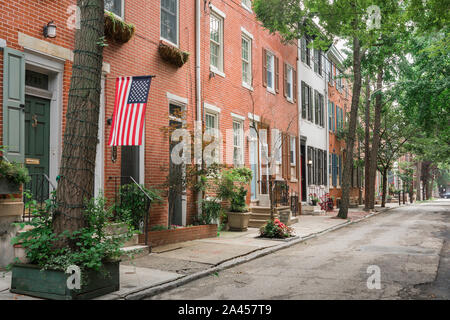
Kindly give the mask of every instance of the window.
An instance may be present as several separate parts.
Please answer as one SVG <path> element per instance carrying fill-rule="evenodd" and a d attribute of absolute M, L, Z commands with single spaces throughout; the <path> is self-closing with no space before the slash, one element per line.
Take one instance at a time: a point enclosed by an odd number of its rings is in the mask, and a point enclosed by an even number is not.
<path fill-rule="evenodd" d="M 332 111 L 332 132 L 335 132 L 336 130 L 336 126 L 335 122 L 336 124 L 335 117 L 335 106 L 333 102 L 331 103 Z"/>
<path fill-rule="evenodd" d="M 251 64 L 252 42 L 250 38 L 246 36 L 242 35 L 242 40 L 242 83 L 247 86 L 251 86 L 252 79 L 252 75 Z"/>
<path fill-rule="evenodd" d="M 328 105 L 328 127 L 329 131 L 332 131 L 332 104 L 329 100 Z"/>
<path fill-rule="evenodd" d="M 325 149 L 323 152 L 323 179 L 322 184 L 326 186 L 327 184 L 327 152 Z"/>
<path fill-rule="evenodd" d="M 336 69 L 336 87 L 338 91 L 342 92 L 343 87 L 342 84 L 342 72 L 338 69 Z"/>
<path fill-rule="evenodd" d="M 214 137 L 218 137 L 218 115 L 216 114 L 206 112 L 205 115 L 205 133 L 206 133 Z M 219 156 L 217 148 L 211 152 L 212 157 L 214 158 L 216 162 L 218 162 L 218 158 Z"/>
<path fill-rule="evenodd" d="M 234 166 L 241 166 L 244 164 L 243 143 L 243 125 L 241 121 L 233 121 L 233 147 L 234 145 L 233 154 L 233 162 Z"/>
<path fill-rule="evenodd" d="M 121 18 L 123 18 L 123 0 L 104 0 L 104 8 L 105 10 L 113 13 L 117 16 Z"/>
<path fill-rule="evenodd" d="M 318 110 L 319 118 L 319 122 L 318 124 L 322 127 L 324 127 L 324 96 L 322 94 L 318 94 L 319 98 L 318 100 L 319 102 L 319 112 Z"/>
<path fill-rule="evenodd" d="M 161 38 L 162 38 L 178 46 L 178 0 L 161 0 Z"/>
<path fill-rule="evenodd" d="M 266 51 L 267 71 L 267 88 L 273 90 L 274 92 L 274 77 L 275 79 L 274 72 L 274 55 Z"/>
<path fill-rule="evenodd" d="M 281 131 L 277 130 L 275 134 L 275 139 L 276 139 L 274 144 L 275 154 L 275 159 L 277 164 L 281 164 L 282 162 L 282 151 L 283 139 Z"/>
<path fill-rule="evenodd" d="M 211 12 L 210 19 L 210 65 L 215 69 L 223 73 L 223 18 L 222 18 L 215 14 Z"/>
<path fill-rule="evenodd" d="M 310 87 L 303 82 L 302 83 L 302 118 L 306 118 L 310 121 L 314 120 L 313 119 L 313 114 L 312 110 L 313 106 L 313 100 L 312 91 Z"/>
<path fill-rule="evenodd" d="M 308 47 L 310 40 L 305 38 L 302 38 L 301 43 L 301 60 L 307 64 L 309 66 L 311 66 L 310 57 L 310 50 Z"/>
<path fill-rule="evenodd" d="M 315 89 L 314 91 L 314 108 L 315 120 L 315 124 L 319 124 L 319 111 L 320 107 L 319 102 L 319 94 Z"/>
<path fill-rule="evenodd" d="M 285 67 L 285 95 L 288 100 L 293 101 L 294 99 L 294 84 L 293 86 L 294 80 L 294 69 L 289 65 L 285 63 L 284 65 Z"/>
<path fill-rule="evenodd" d="M 251 11 L 252 7 L 252 3 L 251 0 L 242 0 L 242 6 L 243 6 L 247 9 Z"/>
<path fill-rule="evenodd" d="M 290 162 L 291 166 L 295 166 L 296 164 L 296 137 L 292 137 L 291 135 L 290 140 Z"/>
<path fill-rule="evenodd" d="M 315 49 L 314 50 L 314 71 L 320 75 L 322 75 L 322 63 L 321 50 Z"/>

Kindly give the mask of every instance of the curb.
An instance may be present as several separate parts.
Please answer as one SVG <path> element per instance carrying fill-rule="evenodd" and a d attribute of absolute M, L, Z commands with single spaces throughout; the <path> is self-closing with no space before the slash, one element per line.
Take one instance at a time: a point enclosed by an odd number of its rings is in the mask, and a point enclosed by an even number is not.
<path fill-rule="evenodd" d="M 360 222 L 374 216 L 399 207 L 393 207 L 391 208 L 385 208 L 367 215 L 359 219 L 351 221 L 351 220 L 310 235 L 270 247 L 257 250 L 249 253 L 220 263 L 214 267 L 161 284 L 136 289 L 137 292 L 130 293 L 122 296 L 104 297 L 109 300 L 139 300 L 153 296 L 161 293 L 170 290 L 220 271 L 242 264 L 275 252 L 292 246 L 305 241 L 347 226 L 356 223 Z"/>

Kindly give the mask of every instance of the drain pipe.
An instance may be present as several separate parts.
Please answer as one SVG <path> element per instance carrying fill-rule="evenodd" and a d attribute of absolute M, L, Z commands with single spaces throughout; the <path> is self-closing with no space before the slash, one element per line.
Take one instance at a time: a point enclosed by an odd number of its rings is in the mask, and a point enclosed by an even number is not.
<path fill-rule="evenodd" d="M 196 74 L 196 123 L 195 128 L 201 132 L 197 134 L 196 133 L 195 138 L 202 138 L 202 110 L 201 87 L 201 38 L 200 40 L 201 32 L 201 0 L 196 0 L 195 28 L 196 50 L 195 48 L 196 60 L 195 70 Z M 200 170 L 202 163 L 202 152 L 201 148 L 202 144 L 202 140 L 199 142 L 193 142 L 197 145 L 194 146 L 195 149 L 199 144 L 201 149 L 194 153 L 194 158 L 199 155 L 199 159 L 196 159 L 196 163 Z M 201 205 L 202 193 L 198 191 L 197 200 L 197 211 L 200 216 L 201 213 Z M 199 182 L 201 177 L 198 177 Z"/>

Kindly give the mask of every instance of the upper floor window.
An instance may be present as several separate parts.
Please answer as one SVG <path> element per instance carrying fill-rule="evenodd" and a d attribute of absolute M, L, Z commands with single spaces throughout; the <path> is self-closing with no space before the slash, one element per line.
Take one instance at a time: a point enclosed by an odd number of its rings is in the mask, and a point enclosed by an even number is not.
<path fill-rule="evenodd" d="M 243 84 L 247 86 L 251 86 L 252 78 L 251 61 L 252 49 L 251 51 L 252 45 L 252 40 L 248 37 L 244 35 L 242 35 L 242 80 Z"/>
<path fill-rule="evenodd" d="M 117 16 L 121 18 L 124 18 L 124 1 L 122 0 L 104 0 L 104 9 L 115 14 Z"/>
<path fill-rule="evenodd" d="M 296 164 L 296 137 L 294 136 L 290 136 L 290 162 L 291 166 L 295 166 Z"/>
<path fill-rule="evenodd" d="M 311 66 L 310 55 L 310 50 L 308 47 L 310 40 L 306 38 L 302 38 L 301 41 L 301 60 L 307 64 L 309 66 Z"/>
<path fill-rule="evenodd" d="M 210 65 L 217 70 L 223 72 L 223 18 L 211 12 L 210 19 Z"/>
<path fill-rule="evenodd" d="M 252 8 L 252 1 L 250 0 L 242 0 L 242 7 L 243 5 L 246 9 L 251 10 Z"/>
<path fill-rule="evenodd" d="M 285 65 L 285 94 L 286 98 L 290 101 L 293 101 L 294 99 L 294 70 L 290 65 L 286 64 Z"/>
<path fill-rule="evenodd" d="M 322 75 L 322 55 L 321 50 L 314 49 L 314 71 L 320 75 Z"/>
<path fill-rule="evenodd" d="M 302 110 L 302 118 L 306 118 L 310 121 L 313 121 L 313 114 L 312 110 L 313 106 L 313 96 L 311 88 L 307 84 L 302 81 L 301 86 L 301 90 Z"/>
<path fill-rule="evenodd" d="M 178 46 L 178 0 L 161 0 L 161 38 L 162 38 Z"/>
<path fill-rule="evenodd" d="M 343 87 L 342 76 L 342 72 L 338 69 L 336 69 L 336 75 L 337 73 L 336 82 L 336 86 L 338 91 L 342 92 Z"/>
<path fill-rule="evenodd" d="M 205 133 L 211 135 L 209 136 L 214 137 L 213 139 L 215 142 L 218 137 L 219 132 L 218 119 L 218 115 L 214 113 L 205 112 Z M 219 154 L 217 148 L 216 148 L 211 151 L 211 155 L 213 159 L 214 163 L 219 161 Z"/>
<path fill-rule="evenodd" d="M 267 91 L 274 93 L 278 93 L 279 89 L 279 59 L 272 53 L 265 49 L 263 49 L 263 86 L 267 87 Z"/>

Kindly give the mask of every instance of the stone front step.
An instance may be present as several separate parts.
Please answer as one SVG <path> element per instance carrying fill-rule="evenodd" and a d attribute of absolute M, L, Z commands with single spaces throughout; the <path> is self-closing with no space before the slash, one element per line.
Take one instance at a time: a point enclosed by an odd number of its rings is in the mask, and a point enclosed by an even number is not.
<path fill-rule="evenodd" d="M 249 221 L 249 225 L 247 226 L 254 228 L 259 228 L 266 224 L 268 220 L 270 220 L 270 216 L 269 219 L 264 219 L 265 220 L 257 219 L 250 219 Z"/>
<path fill-rule="evenodd" d="M 143 245 L 133 245 L 135 246 L 124 247 L 120 249 L 122 253 L 121 258 L 120 256 L 121 261 L 126 261 L 134 259 L 148 255 L 150 253 L 150 249 L 149 246 Z"/>

